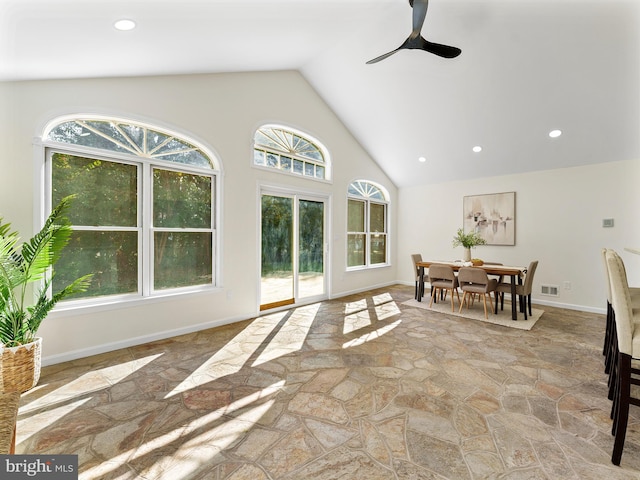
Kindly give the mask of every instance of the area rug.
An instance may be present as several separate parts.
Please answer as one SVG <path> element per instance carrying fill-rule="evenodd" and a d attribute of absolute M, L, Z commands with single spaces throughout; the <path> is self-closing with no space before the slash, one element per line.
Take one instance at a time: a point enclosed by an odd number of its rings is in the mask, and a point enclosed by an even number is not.
<path fill-rule="evenodd" d="M 468 310 L 465 305 L 460 313 L 459 310 L 459 305 L 456 298 L 454 312 L 451 311 L 451 302 L 447 301 L 435 303 L 429 309 L 429 297 L 420 302 L 414 299 L 403 302 L 403 305 L 419 308 L 448 315 L 461 317 L 523 330 L 530 330 L 540 318 L 545 311 L 533 308 L 531 316 L 527 315 L 527 320 L 524 320 L 524 315 L 518 311 L 518 316 L 516 321 L 512 320 L 511 315 L 511 305 L 505 302 L 504 310 L 498 309 L 498 314 L 488 313 L 488 319 L 485 319 L 482 301 L 476 301 Z"/>

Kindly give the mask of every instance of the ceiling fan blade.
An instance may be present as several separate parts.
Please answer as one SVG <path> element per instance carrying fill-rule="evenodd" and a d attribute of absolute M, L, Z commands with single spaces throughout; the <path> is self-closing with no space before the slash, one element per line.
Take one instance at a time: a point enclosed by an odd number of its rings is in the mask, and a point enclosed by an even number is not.
<path fill-rule="evenodd" d="M 428 7 L 428 0 L 424 0 L 420 1 L 416 0 L 417 1 L 410 1 L 410 5 L 411 5 L 413 9 L 412 18 L 412 25 L 413 29 L 410 38 L 415 38 L 419 37 L 425 20 Z"/>
<path fill-rule="evenodd" d="M 451 46 L 435 43 L 424 40 L 423 46 L 420 48 L 426 51 L 445 58 L 454 58 L 461 54 L 461 49 Z"/>
<path fill-rule="evenodd" d="M 376 63 L 390 56 L 399 51 L 402 47 L 398 47 L 398 48 L 391 51 L 375 58 L 366 62 L 366 64 L 371 64 Z"/>

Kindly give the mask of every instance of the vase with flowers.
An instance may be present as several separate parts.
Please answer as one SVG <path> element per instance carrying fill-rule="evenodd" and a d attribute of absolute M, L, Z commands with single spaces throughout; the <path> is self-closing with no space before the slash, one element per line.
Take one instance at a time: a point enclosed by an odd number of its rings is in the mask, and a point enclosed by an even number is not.
<path fill-rule="evenodd" d="M 475 230 L 468 233 L 464 233 L 464 230 L 461 228 L 457 230 L 456 234 L 453 239 L 453 247 L 463 246 L 465 250 L 463 259 L 466 263 L 471 261 L 471 248 L 475 247 L 478 245 L 482 245 L 486 244 L 486 240 L 477 232 Z"/>

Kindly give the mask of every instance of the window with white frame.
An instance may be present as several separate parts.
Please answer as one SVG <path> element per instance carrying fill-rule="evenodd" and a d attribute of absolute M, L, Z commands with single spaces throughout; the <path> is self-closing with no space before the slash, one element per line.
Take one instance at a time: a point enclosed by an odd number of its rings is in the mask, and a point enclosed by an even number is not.
<path fill-rule="evenodd" d="M 258 129 L 254 136 L 254 155 L 253 162 L 255 166 L 277 170 L 283 173 L 302 176 L 318 180 L 329 180 L 329 168 L 328 155 L 325 148 L 305 134 L 284 127 L 272 125 L 265 125 Z"/>
<path fill-rule="evenodd" d="M 83 117 L 63 120 L 49 126 L 44 137 L 51 206 L 67 196 L 76 195 L 68 214 L 73 230 L 71 239 L 56 266 L 53 284 L 65 285 L 75 278 L 88 273 L 93 273 L 90 289 L 73 298 L 91 298 L 117 295 L 150 296 L 174 289 L 191 289 L 215 285 L 215 263 L 217 166 L 204 148 L 178 135 L 153 127 L 130 121 L 106 118 Z"/>
<path fill-rule="evenodd" d="M 388 223 L 387 208 L 388 204 L 387 197 L 381 187 L 365 180 L 359 180 L 350 184 L 348 191 L 347 268 L 358 268 L 382 265 L 388 263 Z"/>

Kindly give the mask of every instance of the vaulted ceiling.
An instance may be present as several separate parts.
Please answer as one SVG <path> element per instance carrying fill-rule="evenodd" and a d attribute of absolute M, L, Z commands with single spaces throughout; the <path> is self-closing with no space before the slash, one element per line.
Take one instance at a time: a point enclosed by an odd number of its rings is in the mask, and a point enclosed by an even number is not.
<path fill-rule="evenodd" d="M 431 0 L 422 34 L 429 40 L 462 48 L 461 56 L 449 60 L 417 50 L 402 51 L 372 66 L 364 62 L 399 46 L 411 31 L 412 10 L 405 0 L 0 0 L 0 81 L 61 78 L 279 70 L 299 70 L 342 120 L 361 144 L 399 187 L 640 158 L 640 2 L 633 0 Z M 138 28 L 127 32 L 115 31 L 112 23 L 121 17 L 135 20 Z M 555 128 L 564 132 L 558 139 L 547 136 Z M 473 153 L 473 146 L 482 146 L 482 152 Z"/>

